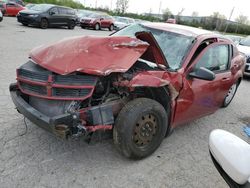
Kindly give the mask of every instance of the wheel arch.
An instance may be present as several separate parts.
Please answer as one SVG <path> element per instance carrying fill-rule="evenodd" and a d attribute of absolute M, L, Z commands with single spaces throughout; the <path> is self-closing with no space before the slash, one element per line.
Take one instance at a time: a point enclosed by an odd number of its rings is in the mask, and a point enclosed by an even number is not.
<path fill-rule="evenodd" d="M 40 19 L 40 23 L 43 19 L 47 20 L 48 24 L 50 24 L 50 22 L 48 18 L 44 16 L 43 15 Z"/>
<path fill-rule="evenodd" d="M 168 116 L 168 126 L 166 134 L 167 136 L 171 129 L 171 124 L 170 126 L 172 112 L 171 107 L 171 92 L 168 86 L 163 86 L 161 87 L 138 87 L 134 89 L 135 94 L 140 96 L 141 97 L 148 98 L 156 101 L 161 104 L 164 108 Z"/>

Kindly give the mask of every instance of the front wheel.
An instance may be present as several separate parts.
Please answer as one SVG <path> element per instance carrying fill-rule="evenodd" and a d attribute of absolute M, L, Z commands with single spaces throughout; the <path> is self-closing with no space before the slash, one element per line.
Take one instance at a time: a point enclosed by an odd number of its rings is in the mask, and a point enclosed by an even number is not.
<path fill-rule="evenodd" d="M 230 104 L 234 97 L 236 93 L 239 83 L 234 83 L 230 88 L 225 98 L 224 99 L 222 107 L 226 107 Z"/>
<path fill-rule="evenodd" d="M 114 29 L 114 25 L 112 23 L 109 28 L 109 31 L 113 31 Z"/>
<path fill-rule="evenodd" d="M 116 120 L 113 131 L 113 137 L 114 143 L 117 148 L 121 154 L 129 158 L 139 159 L 146 157 L 154 152 L 160 145 L 165 136 L 167 130 L 168 124 L 168 116 L 163 106 L 156 101 L 151 99 L 145 98 L 138 98 L 127 103 L 120 112 Z"/>
<path fill-rule="evenodd" d="M 95 30 L 100 30 L 100 24 L 98 23 L 96 23 L 94 27 Z"/>
<path fill-rule="evenodd" d="M 49 25 L 48 20 L 44 18 L 42 18 L 40 23 L 40 27 L 43 29 L 47 29 Z"/>

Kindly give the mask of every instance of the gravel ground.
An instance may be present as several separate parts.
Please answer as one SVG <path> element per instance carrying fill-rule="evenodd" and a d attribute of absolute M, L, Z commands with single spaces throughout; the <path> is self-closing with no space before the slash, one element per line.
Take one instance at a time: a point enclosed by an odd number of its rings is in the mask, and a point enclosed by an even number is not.
<path fill-rule="evenodd" d="M 208 152 L 208 136 L 211 130 L 217 128 L 221 128 L 229 131 L 241 137 L 249 142 L 248 138 L 243 134 L 242 129 L 243 125 L 250 122 L 250 99 L 249 94 L 250 80 L 243 80 L 239 88 L 238 92 L 230 106 L 225 109 L 221 109 L 214 114 L 185 125 L 176 129 L 171 136 L 165 139 L 160 147 L 154 154 L 147 158 L 139 161 L 132 161 L 125 158 L 118 154 L 114 147 L 111 139 L 104 139 L 87 144 L 82 139 L 65 141 L 57 138 L 27 121 L 28 129 L 26 135 L 20 136 L 25 131 L 25 127 L 22 115 L 18 114 L 10 98 L 8 90 L 8 85 L 15 80 L 15 68 L 26 62 L 29 50 L 36 46 L 58 40 L 66 37 L 80 35 L 107 35 L 111 32 L 105 31 L 101 31 L 85 30 L 78 28 L 74 30 L 62 29 L 52 29 L 42 30 L 37 28 L 25 27 L 16 22 L 16 18 L 5 17 L 0 24 L 0 65 L 1 69 L 0 73 L 0 188 L 59 187 L 98 187 L 102 188 L 119 187 L 172 187 L 176 188 L 179 187 L 211 187 L 222 188 L 227 186 L 213 165 Z"/>

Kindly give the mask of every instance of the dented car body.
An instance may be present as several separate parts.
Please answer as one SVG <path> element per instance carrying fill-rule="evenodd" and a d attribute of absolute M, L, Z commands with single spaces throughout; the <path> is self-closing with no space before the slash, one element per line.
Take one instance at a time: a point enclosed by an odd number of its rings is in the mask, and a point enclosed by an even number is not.
<path fill-rule="evenodd" d="M 86 36 L 67 39 L 48 45 L 38 47 L 31 51 L 29 61 L 17 69 L 17 82 L 10 85 L 10 93 L 18 111 L 39 126 L 64 138 L 70 137 L 87 136 L 98 130 L 113 130 L 113 136 L 115 144 L 120 152 L 127 157 L 140 158 L 150 155 L 160 144 L 163 139 L 174 127 L 212 113 L 222 106 L 226 107 L 232 100 L 240 83 L 243 73 L 245 62 L 245 57 L 239 53 L 235 45 L 225 38 L 204 30 L 184 26 L 169 24 L 150 23 L 144 25 L 138 24 L 132 25 L 121 30 L 108 37 L 102 37 Z"/>

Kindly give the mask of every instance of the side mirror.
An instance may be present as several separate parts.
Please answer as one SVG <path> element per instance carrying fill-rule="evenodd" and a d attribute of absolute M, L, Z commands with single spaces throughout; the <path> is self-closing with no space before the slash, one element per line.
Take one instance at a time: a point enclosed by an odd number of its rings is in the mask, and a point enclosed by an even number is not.
<path fill-rule="evenodd" d="M 199 68 L 194 71 L 190 73 L 189 72 L 189 77 L 194 78 L 205 80 L 211 81 L 215 79 L 215 74 L 211 71 L 203 67 L 201 67 Z"/>
<path fill-rule="evenodd" d="M 104 20 L 104 18 L 100 18 L 100 21 Z"/>
<path fill-rule="evenodd" d="M 52 11 L 48 13 L 51 15 L 54 15 L 56 13 Z"/>
<path fill-rule="evenodd" d="M 209 147 L 211 156 L 214 163 L 217 169 L 230 187 L 240 187 L 244 188 L 250 186 L 249 179 L 250 181 L 250 145 L 241 139 L 234 135 L 228 132 L 223 130 L 218 129 L 214 130 L 210 133 L 209 140 Z"/>

